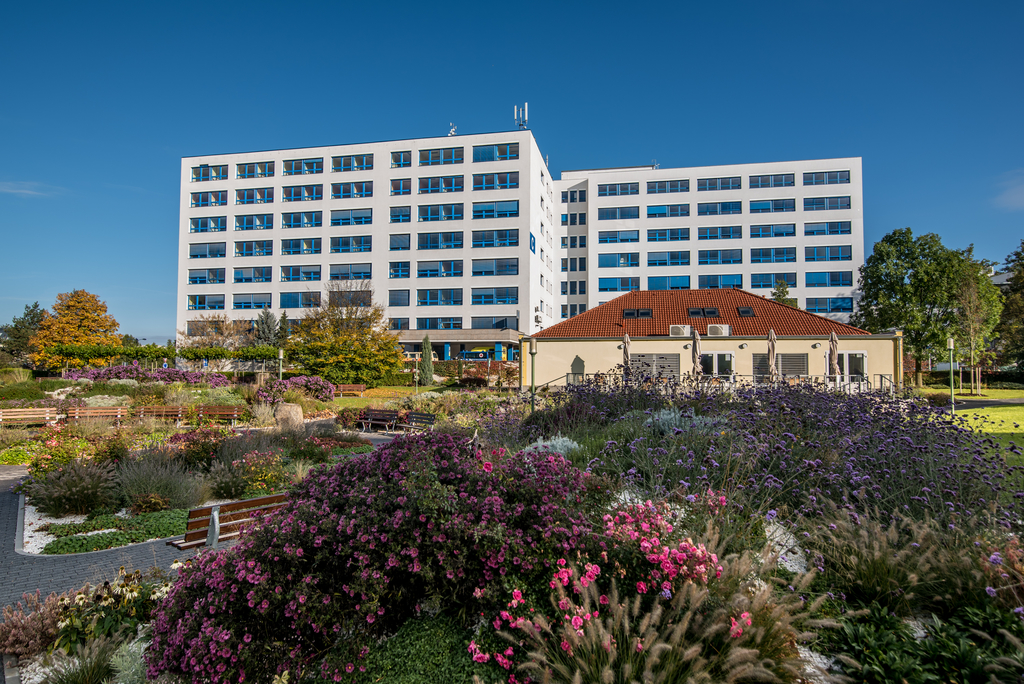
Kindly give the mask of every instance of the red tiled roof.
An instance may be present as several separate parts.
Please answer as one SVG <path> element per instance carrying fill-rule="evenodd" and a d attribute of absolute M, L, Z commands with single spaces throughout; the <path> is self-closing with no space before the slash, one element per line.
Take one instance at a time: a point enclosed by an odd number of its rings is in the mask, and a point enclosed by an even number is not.
<path fill-rule="evenodd" d="M 666 291 L 633 291 L 534 334 L 539 338 L 621 337 L 626 332 L 632 337 L 669 336 L 669 325 L 694 325 L 701 335 L 707 335 L 707 324 L 729 324 L 731 336 L 766 336 L 771 328 L 779 336 L 827 336 L 833 331 L 839 336 L 866 335 L 871 333 L 816 314 L 792 308 L 763 297 L 738 289 L 703 289 Z M 689 318 L 688 309 L 715 307 L 719 309 L 720 318 Z M 652 309 L 654 317 L 622 319 L 623 309 Z M 751 307 L 755 313 L 753 317 L 739 316 L 738 307 Z"/>

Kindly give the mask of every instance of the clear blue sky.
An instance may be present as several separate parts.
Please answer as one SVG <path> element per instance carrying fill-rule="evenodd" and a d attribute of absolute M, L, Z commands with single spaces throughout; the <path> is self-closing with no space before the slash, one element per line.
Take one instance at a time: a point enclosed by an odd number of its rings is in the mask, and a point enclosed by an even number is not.
<path fill-rule="evenodd" d="M 7 322 L 34 300 L 49 308 L 58 293 L 82 287 L 102 297 L 127 334 L 162 340 L 173 335 L 180 156 L 447 134 L 450 121 L 463 133 L 511 129 L 513 104 L 530 102 L 530 124 L 556 175 L 561 169 L 660 163 L 663 167 L 845 156 L 863 156 L 866 248 L 895 227 L 940 234 L 948 247 L 975 245 L 978 256 L 1001 262 L 1024 236 L 1024 2 L 829 2 L 735 2 L 303 3 L 7 3 L 0 29 L 0 322 Z"/>

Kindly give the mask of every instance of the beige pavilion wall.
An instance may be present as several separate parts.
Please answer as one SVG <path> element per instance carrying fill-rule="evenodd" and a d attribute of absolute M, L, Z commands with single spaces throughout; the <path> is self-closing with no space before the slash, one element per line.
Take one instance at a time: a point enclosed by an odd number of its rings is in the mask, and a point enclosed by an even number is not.
<path fill-rule="evenodd" d="M 537 338 L 536 384 L 564 385 L 565 374 L 572 372 L 597 373 L 613 371 L 622 361 L 621 339 L 581 339 Z M 860 352 L 866 354 L 866 374 L 872 381 L 877 374 L 891 375 L 898 383 L 901 378 L 899 336 L 839 336 L 839 351 L 844 352 Z M 729 352 L 733 354 L 735 374 L 748 376 L 753 374 L 753 354 L 767 353 L 767 342 L 765 337 L 701 337 L 701 353 Z M 828 337 L 778 337 L 776 353 L 807 353 L 809 375 L 827 375 Z M 692 372 L 692 340 L 688 338 L 641 338 L 631 340 L 631 354 L 657 354 L 678 353 L 680 357 L 680 372 L 684 374 Z M 531 361 L 527 339 L 522 343 L 523 385 L 529 388 L 531 380 Z"/>

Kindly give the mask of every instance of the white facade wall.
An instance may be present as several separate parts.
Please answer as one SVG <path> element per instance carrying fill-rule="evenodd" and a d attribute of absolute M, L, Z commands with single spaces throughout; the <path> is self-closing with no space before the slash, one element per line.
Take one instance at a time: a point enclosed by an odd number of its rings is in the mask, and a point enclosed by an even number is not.
<path fill-rule="evenodd" d="M 252 320 L 260 309 L 235 308 L 235 296 L 270 294 L 271 310 L 295 318 L 302 316 L 302 308 L 282 309 L 281 293 L 318 292 L 325 298 L 332 265 L 370 264 L 375 302 L 388 305 L 390 290 L 409 290 L 410 306 L 388 306 L 388 318 L 409 319 L 410 329 L 417 329 L 417 318 L 461 318 L 463 330 L 473 328 L 473 317 L 518 317 L 520 331 L 528 334 L 556 322 L 560 311 L 557 278 L 557 199 L 551 179 L 531 131 L 495 133 L 182 158 L 177 317 L 178 332 L 186 331 L 188 321 L 204 315 L 224 313 L 233 319 Z M 462 277 L 417 278 L 417 261 L 463 260 Z M 473 259 L 518 258 L 518 275 L 473 276 Z M 418 233 L 462 231 L 463 248 L 418 250 Z M 417 306 L 417 289 L 462 289 L 463 305 Z M 518 246 L 473 247 L 473 231 L 519 229 Z M 519 143 L 519 159 L 473 162 L 473 146 L 510 143 Z M 473 219 L 474 203 L 518 200 L 519 217 Z M 518 303 L 473 305 L 473 288 L 518 287 Z M 519 172 L 519 188 L 474 190 L 474 174 Z M 462 204 L 462 220 L 418 221 L 420 205 Z M 419 164 L 419 150 L 462 147 L 463 163 L 427 165 Z M 420 178 L 462 176 L 462 192 L 419 193 Z M 370 252 L 331 253 L 331 237 L 373 236 Z M 332 172 L 332 157 L 373 154 L 373 169 Z M 373 182 L 372 197 L 331 198 L 332 183 Z M 320 254 L 282 255 L 282 239 L 320 238 Z M 372 209 L 372 223 L 331 226 L 332 210 Z M 320 266 L 320 281 L 282 282 L 282 266 Z M 285 202 L 285 187 L 322 185 L 323 199 Z M 323 159 L 322 173 L 285 175 L 286 160 Z M 321 212 L 321 226 L 285 228 L 283 215 L 299 212 Z M 272 256 L 236 256 L 236 242 L 272 241 Z M 235 195 L 240 189 L 273 188 L 273 202 L 239 204 Z M 273 229 L 243 230 L 236 228 L 237 216 L 272 214 Z M 235 283 L 235 269 L 270 267 L 271 282 Z M 239 164 L 274 162 L 274 175 L 266 178 L 239 178 Z M 221 206 L 192 206 L 192 192 L 226 191 L 228 204 Z M 224 295 L 224 310 L 189 309 L 191 295 Z M 192 232 L 192 218 L 227 217 L 224 232 Z M 225 283 L 190 284 L 190 271 L 224 268 Z M 193 181 L 193 168 L 203 165 L 227 167 L 227 179 Z M 192 245 L 225 243 L 224 257 L 190 258 Z M 389 278 L 390 262 L 409 262 L 410 278 Z M 390 235 L 410 234 L 409 251 L 391 251 Z M 392 152 L 411 151 L 411 166 L 392 168 Z M 391 223 L 391 208 L 410 206 L 410 222 Z M 411 194 L 391 195 L 392 180 L 411 179 Z"/>
<path fill-rule="evenodd" d="M 592 307 L 618 296 L 621 292 L 600 292 L 600 278 L 639 277 L 639 289 L 651 289 L 648 279 L 653 276 L 690 276 L 690 289 L 698 289 L 700 276 L 741 275 L 743 289 L 768 296 L 772 288 L 755 288 L 751 278 L 756 274 L 796 273 L 795 286 L 790 286 L 790 297 L 795 298 L 801 308 L 808 308 L 808 300 L 857 298 L 859 268 L 864 262 L 861 158 L 832 159 L 667 169 L 654 166 L 566 171 L 556 185 L 560 201 L 564 192 L 586 191 L 586 202 L 560 203 L 561 214 L 576 217 L 576 225 L 561 225 L 562 237 L 576 237 L 577 248 L 561 248 L 560 259 L 586 258 L 587 271 L 562 270 L 561 281 L 577 281 L 577 295 L 568 295 L 564 303 L 569 308 L 562 316 Z M 795 263 L 752 263 L 751 249 L 795 248 Z M 701 250 L 732 250 L 741 249 L 742 264 L 700 265 L 698 255 Z M 849 259 L 836 261 L 807 261 L 806 247 L 848 247 Z M 649 252 L 689 252 L 689 266 L 648 266 Z M 851 273 L 850 285 L 807 287 L 807 273 Z M 639 253 L 639 267 L 600 268 L 600 254 Z M 804 173 L 848 171 L 849 183 L 804 185 Z M 849 209 L 805 210 L 804 198 L 828 198 L 849 197 Z M 794 225 L 793 236 L 751 238 L 751 225 Z M 737 214 L 699 216 L 699 203 L 739 202 L 741 211 Z M 688 228 L 688 241 L 649 241 L 648 230 L 667 228 Z M 806 225 L 810 224 L 850 222 L 850 234 L 808 235 Z M 739 226 L 742 237 L 735 239 L 700 240 L 700 228 L 730 227 Z M 793 200 L 793 210 L 751 214 L 751 203 L 762 200 Z M 688 204 L 688 216 L 648 218 L 648 206 Z M 787 175 L 793 174 L 793 186 L 750 188 L 751 177 Z M 639 242 L 611 244 L 600 242 L 600 231 L 639 231 Z M 739 189 L 699 191 L 699 180 L 740 177 Z M 649 181 L 688 181 L 687 192 L 648 193 Z M 634 219 L 600 220 L 601 208 L 637 207 L 639 216 Z M 601 196 L 599 185 L 638 183 L 638 195 Z M 841 322 L 849 322 L 849 312 L 820 312 Z M 586 282 L 586 294 L 579 294 L 579 281 Z M 579 236 L 587 236 L 586 248 L 579 247 Z M 579 225 L 579 214 L 586 214 L 586 225 Z"/>

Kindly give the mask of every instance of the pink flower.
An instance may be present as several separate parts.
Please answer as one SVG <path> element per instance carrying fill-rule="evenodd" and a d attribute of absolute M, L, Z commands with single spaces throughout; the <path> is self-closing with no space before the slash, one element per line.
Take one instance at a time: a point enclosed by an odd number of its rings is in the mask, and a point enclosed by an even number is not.
<path fill-rule="evenodd" d="M 492 472 L 493 468 L 493 466 L 491 462 L 484 462 L 483 465 L 483 470 L 488 473 Z"/>
<path fill-rule="evenodd" d="M 519 601 L 523 601 L 522 591 L 516 589 L 512 591 L 513 598 L 514 600 Z"/>
<path fill-rule="evenodd" d="M 355 668 L 354 664 L 350 662 L 351 663 L 347 663 L 346 668 L 346 672 L 349 673 L 353 672 Z"/>
<path fill-rule="evenodd" d="M 581 630 L 583 623 L 583 619 L 577 615 L 572 617 L 571 622 L 573 628 L 577 630 Z"/>
<path fill-rule="evenodd" d="M 645 594 L 647 591 L 647 587 L 645 583 L 641 581 L 642 582 L 638 582 L 636 586 L 638 593 Z"/>
<path fill-rule="evenodd" d="M 602 605 L 608 605 L 609 601 L 606 595 L 600 595 L 599 599 L 599 603 Z"/>

